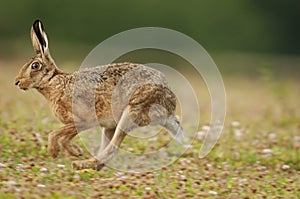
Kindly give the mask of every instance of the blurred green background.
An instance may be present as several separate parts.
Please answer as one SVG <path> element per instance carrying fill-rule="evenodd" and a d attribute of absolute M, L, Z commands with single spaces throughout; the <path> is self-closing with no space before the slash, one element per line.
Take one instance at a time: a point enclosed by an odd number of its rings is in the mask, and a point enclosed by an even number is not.
<path fill-rule="evenodd" d="M 300 144 L 300 0 L 175 0 L 87 0 L 83 1 L 67 0 L 53 1 L 31 0 L 0 0 L 0 151 L 0 198 L 126 198 L 130 197 L 141 198 L 143 193 L 148 198 L 228 198 L 299 198 Z M 62 125 L 55 120 L 45 99 L 34 91 L 21 92 L 14 85 L 14 80 L 21 67 L 33 54 L 30 38 L 30 30 L 32 23 L 38 18 L 43 21 L 48 36 L 51 54 L 60 68 L 68 72 L 77 70 L 88 53 L 98 44 L 111 36 L 126 30 L 141 27 L 163 27 L 179 31 L 198 41 L 212 57 L 221 72 L 226 91 L 226 121 L 222 137 L 212 152 L 204 159 L 197 159 L 204 134 L 211 123 L 212 99 L 205 84 L 193 70 L 188 70 L 188 63 L 170 53 L 149 49 L 121 56 L 117 61 L 155 62 L 167 64 L 177 69 L 185 75 L 193 87 L 198 100 L 201 117 L 196 138 L 185 138 L 193 140 L 193 144 L 181 158 L 173 164 L 143 176 L 127 174 L 110 169 L 94 172 L 87 170 L 78 173 L 71 169 L 71 158 L 64 154 L 54 160 L 47 155 L 47 134 Z M 160 134 L 158 139 L 126 139 L 122 146 L 135 154 L 147 153 L 168 145 L 169 139 L 166 134 Z M 188 88 L 179 80 L 170 86 L 177 89 L 184 98 L 177 106 L 189 111 L 188 117 L 199 113 L 188 96 Z M 194 117 L 183 123 L 184 130 L 192 129 Z M 82 160 L 90 155 L 86 152 Z"/>
<path fill-rule="evenodd" d="M 29 35 L 30 26 L 37 17 L 44 22 L 50 42 L 50 49 L 54 58 L 59 60 L 80 62 L 88 53 L 95 46 L 107 38 L 122 31 L 134 28 L 152 26 L 170 28 L 184 33 L 198 41 L 214 58 L 218 66 L 227 73 L 229 67 L 234 72 L 238 67 L 249 74 L 253 74 L 253 67 L 268 66 L 276 68 L 280 71 L 284 67 L 284 71 L 294 75 L 294 70 L 298 68 L 300 49 L 300 0 L 276 0 L 272 1 L 260 0 L 223 0 L 209 1 L 191 0 L 187 1 L 161 0 L 154 0 L 148 1 L 134 0 L 118 1 L 114 0 L 108 1 L 101 0 L 95 1 L 73 1 L 69 0 L 59 1 L 40 1 L 36 0 L 22 1 L 13 0 L 7 1 L 2 0 L 0 8 L 0 59 L 22 58 L 32 53 Z"/>

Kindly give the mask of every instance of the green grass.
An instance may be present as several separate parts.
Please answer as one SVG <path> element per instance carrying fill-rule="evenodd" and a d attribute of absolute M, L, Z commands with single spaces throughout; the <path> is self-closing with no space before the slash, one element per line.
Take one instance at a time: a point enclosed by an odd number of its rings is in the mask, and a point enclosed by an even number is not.
<path fill-rule="evenodd" d="M 271 78 L 265 79 L 260 77 L 255 79 L 229 77 L 224 79 L 228 98 L 227 117 L 223 134 L 213 151 L 206 158 L 198 159 L 199 150 L 203 140 L 196 139 L 192 148 L 173 164 L 156 171 L 144 173 L 125 173 L 104 167 L 100 172 L 91 170 L 75 171 L 71 169 L 71 161 L 78 158 L 70 157 L 64 152 L 56 159 L 50 158 L 47 153 L 47 134 L 62 125 L 55 120 L 45 100 L 40 95 L 33 91 L 23 93 L 13 87 L 12 80 L 17 70 L 3 66 L 16 63 L 0 64 L 1 69 L 0 84 L 0 147 L 1 152 L 0 161 L 0 198 L 106 198 L 208 198 L 300 198 L 300 156 L 300 129 L 299 94 L 293 91 L 299 88 L 299 80 L 287 81 L 282 84 Z M 147 142 L 137 143 L 131 139 L 126 139 L 124 144 L 135 152 L 140 153 L 162 145 L 171 139 L 166 135 L 162 134 L 158 143 L 152 142 L 147 146 Z M 209 116 L 204 113 L 200 128 L 209 122 Z M 277 83 L 283 86 L 284 92 L 280 92 L 275 89 Z M 235 127 L 230 124 L 234 121 L 238 121 L 240 125 Z M 87 151 L 81 159 L 89 157 Z M 81 143 L 77 137 L 74 142 Z M 66 167 L 58 167 L 59 163 Z"/>

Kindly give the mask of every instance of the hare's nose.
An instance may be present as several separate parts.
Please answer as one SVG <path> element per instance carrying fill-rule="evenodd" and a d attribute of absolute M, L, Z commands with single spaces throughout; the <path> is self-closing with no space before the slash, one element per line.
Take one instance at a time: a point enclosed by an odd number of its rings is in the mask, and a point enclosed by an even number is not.
<path fill-rule="evenodd" d="M 20 82 L 21 81 L 16 81 L 15 84 L 17 87 L 18 85 Z"/>

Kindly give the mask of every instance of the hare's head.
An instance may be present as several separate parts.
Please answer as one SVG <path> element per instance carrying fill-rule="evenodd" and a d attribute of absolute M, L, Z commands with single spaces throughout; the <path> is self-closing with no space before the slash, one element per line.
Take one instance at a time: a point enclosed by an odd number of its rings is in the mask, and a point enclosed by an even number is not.
<path fill-rule="evenodd" d="M 54 76 L 58 69 L 57 68 L 52 58 L 51 58 L 48 46 L 48 40 L 41 21 L 37 19 L 32 26 L 31 31 L 31 38 L 33 47 L 35 52 L 35 56 L 30 59 L 21 69 L 18 75 L 15 80 L 15 85 L 21 89 L 26 90 L 30 88 L 39 88 L 44 86 L 48 82 L 50 78 Z"/>

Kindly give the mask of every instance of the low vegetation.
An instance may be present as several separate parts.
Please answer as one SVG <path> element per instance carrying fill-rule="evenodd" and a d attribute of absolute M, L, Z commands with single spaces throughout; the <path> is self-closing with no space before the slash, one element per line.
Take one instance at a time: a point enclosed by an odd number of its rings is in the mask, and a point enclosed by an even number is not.
<path fill-rule="evenodd" d="M 299 80 L 292 80 L 277 82 L 264 72 L 259 78 L 253 79 L 230 77 L 224 79 L 228 97 L 227 116 L 225 126 L 222 136 L 213 151 L 206 158 L 198 159 L 199 150 L 203 141 L 203 132 L 208 124 L 209 120 L 202 120 L 192 147 L 180 158 L 171 165 L 164 167 L 159 170 L 143 173 L 126 173 L 105 167 L 100 171 L 86 170 L 76 171 L 71 168 L 72 157 L 63 152 L 57 159 L 50 158 L 47 154 L 47 136 L 49 132 L 61 125 L 53 117 L 44 99 L 34 91 L 23 93 L 13 87 L 13 78 L 19 68 L 7 67 L 16 63 L 0 63 L 1 72 L 0 81 L 0 181 L 0 198 L 124 198 L 258 198 L 300 198 L 300 129 L 299 92 Z M 124 143 L 134 152 L 139 153 L 147 148 L 147 144 L 137 144 L 128 138 Z M 159 144 L 170 139 L 167 135 L 161 135 Z M 82 159 L 89 156 L 87 151 Z M 78 138 L 74 141 L 81 144 Z"/>

